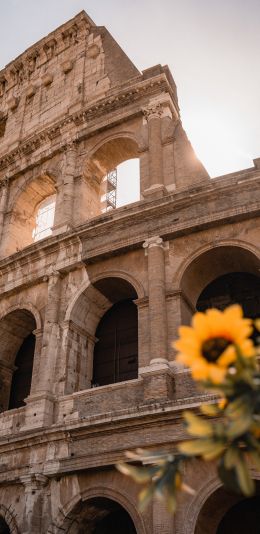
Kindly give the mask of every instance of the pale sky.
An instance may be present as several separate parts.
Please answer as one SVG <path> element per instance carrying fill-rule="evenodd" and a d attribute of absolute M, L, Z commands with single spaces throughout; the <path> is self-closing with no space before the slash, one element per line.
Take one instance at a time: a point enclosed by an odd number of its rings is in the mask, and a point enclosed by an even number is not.
<path fill-rule="evenodd" d="M 260 157 L 260 0 L 75 0 L 0 0 L 1 31 L 0 38 L 0 69 L 31 45 L 83 9 L 87 12 L 97 25 L 104 25 L 140 70 L 144 69 L 159 63 L 169 65 L 177 86 L 183 124 L 198 155 L 212 177 L 252 166 L 252 157 Z"/>

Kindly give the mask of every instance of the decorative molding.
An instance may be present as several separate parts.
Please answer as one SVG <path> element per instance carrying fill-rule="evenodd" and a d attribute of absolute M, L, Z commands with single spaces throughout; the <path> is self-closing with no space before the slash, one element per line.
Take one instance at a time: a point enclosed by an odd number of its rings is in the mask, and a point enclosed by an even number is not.
<path fill-rule="evenodd" d="M 38 132 L 21 142 L 18 148 L 0 157 L 0 172 L 5 169 L 15 164 L 20 170 L 20 160 L 27 151 L 28 146 L 31 154 L 40 147 L 44 150 L 46 144 L 51 158 L 53 152 L 61 151 L 66 144 L 66 140 L 57 147 L 50 148 L 49 141 L 59 137 L 63 128 L 70 124 L 75 127 L 74 136 L 75 143 L 91 134 L 85 128 L 82 132 L 77 129 L 86 123 L 86 125 L 105 115 L 121 109 L 125 112 L 125 108 L 128 104 L 132 104 L 142 98 L 143 94 L 147 95 L 147 93 L 155 91 L 160 85 L 164 90 L 169 91 L 169 85 L 164 73 L 156 77 L 152 80 L 138 81 L 134 87 L 128 88 L 116 95 L 102 99 L 80 111 L 73 114 L 55 123 L 50 127 Z M 139 113 L 142 112 L 140 107 Z M 132 113 L 136 114 L 136 110 Z"/>

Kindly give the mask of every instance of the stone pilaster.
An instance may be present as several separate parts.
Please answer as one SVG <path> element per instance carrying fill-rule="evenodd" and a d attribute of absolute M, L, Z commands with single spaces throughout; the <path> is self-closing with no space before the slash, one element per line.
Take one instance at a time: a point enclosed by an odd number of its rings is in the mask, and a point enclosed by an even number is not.
<path fill-rule="evenodd" d="M 57 348 L 59 328 L 58 324 L 60 300 L 61 282 L 61 274 L 57 271 L 53 271 L 48 278 L 48 297 L 45 318 L 43 336 L 42 351 L 39 372 L 38 391 L 53 393 L 53 385 L 56 359 L 55 356 Z"/>
<path fill-rule="evenodd" d="M 168 398 L 173 396 L 173 387 L 172 372 L 168 362 L 167 339 L 167 321 L 166 302 L 165 279 L 165 252 L 162 238 L 156 236 L 146 240 L 143 246 L 145 248 L 148 259 L 148 276 L 149 298 L 149 322 L 150 328 L 149 332 L 150 340 L 150 365 L 145 367 L 141 367 L 139 371 L 144 380 L 145 385 L 144 390 L 144 400 L 154 400 L 160 398 Z"/>
<path fill-rule="evenodd" d="M 59 316 L 60 295 L 61 285 L 61 276 L 59 272 L 53 270 L 48 279 L 48 297 L 45 315 L 45 319 L 42 340 L 42 346 L 40 360 L 37 364 L 38 368 L 37 390 L 33 386 L 33 391 L 30 396 L 26 399 L 26 417 L 25 428 L 44 426 L 47 424 L 51 424 L 53 415 L 54 393 L 55 370 L 60 336 L 58 320 Z"/>
<path fill-rule="evenodd" d="M 23 534 L 27 534 L 38 533 L 42 532 L 42 514 L 44 495 L 45 488 L 48 482 L 48 478 L 42 474 L 36 473 L 22 476 L 20 480 L 24 486 L 25 498 L 25 503 L 23 521 Z"/>
<path fill-rule="evenodd" d="M 148 276 L 149 298 L 150 339 L 150 346 L 151 360 L 159 358 L 167 359 L 167 321 L 166 304 L 165 281 L 165 254 L 163 242 L 161 237 L 156 236 L 148 239 L 144 242 L 143 246 L 146 252 L 148 260 Z"/>
<path fill-rule="evenodd" d="M 174 516 L 168 512 L 166 505 L 165 499 L 161 500 L 155 498 L 153 501 L 153 533 L 156 534 L 158 533 L 163 534 L 173 534 L 174 530 Z"/>
<path fill-rule="evenodd" d="M 32 332 L 35 337 L 35 347 L 34 351 L 33 368 L 31 386 L 30 395 L 34 394 L 37 390 L 39 375 L 39 370 L 41 354 L 42 345 L 43 331 L 42 329 L 36 329 Z"/>
<path fill-rule="evenodd" d="M 149 187 L 143 192 L 144 196 L 155 195 L 161 196 L 165 192 L 163 170 L 163 154 L 162 143 L 161 122 L 161 118 L 163 114 L 163 109 L 160 104 L 156 104 L 143 110 L 144 115 L 148 125 L 148 134 L 149 156 Z"/>
<path fill-rule="evenodd" d="M 1 193 L 0 202 L 0 243 L 3 235 L 4 221 L 4 220 L 7 207 L 8 196 L 9 186 L 9 181 L 7 177 L 5 179 L 0 182 L 0 189 Z"/>
<path fill-rule="evenodd" d="M 53 235 L 69 230 L 73 225 L 74 190 L 74 182 L 76 167 L 76 159 L 77 151 L 75 143 L 71 143 L 66 146 L 62 178 L 57 185 L 56 204 L 53 231 Z"/>

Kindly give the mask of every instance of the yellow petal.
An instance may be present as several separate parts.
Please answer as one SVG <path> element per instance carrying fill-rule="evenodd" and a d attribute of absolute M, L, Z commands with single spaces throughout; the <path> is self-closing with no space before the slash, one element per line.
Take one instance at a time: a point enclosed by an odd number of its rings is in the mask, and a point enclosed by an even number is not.
<path fill-rule="evenodd" d="M 209 367 L 209 377 L 213 383 L 218 384 L 219 384 L 224 381 L 226 373 L 226 370 L 217 366 L 218 365 L 210 364 Z"/>

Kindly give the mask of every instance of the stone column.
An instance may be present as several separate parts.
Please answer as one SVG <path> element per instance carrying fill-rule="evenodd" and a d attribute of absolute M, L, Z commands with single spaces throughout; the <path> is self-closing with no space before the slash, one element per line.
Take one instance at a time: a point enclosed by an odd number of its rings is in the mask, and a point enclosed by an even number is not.
<path fill-rule="evenodd" d="M 25 488 L 25 501 L 23 523 L 23 534 L 27 534 L 38 533 L 42 532 L 42 514 L 44 495 L 44 489 L 48 482 L 48 478 L 41 474 L 35 473 L 21 476 L 21 481 Z"/>
<path fill-rule="evenodd" d="M 167 359 L 167 320 L 166 305 L 165 282 L 165 264 L 163 240 L 157 236 L 148 239 L 144 242 L 143 246 L 147 254 L 148 260 L 148 275 L 149 297 L 149 310 L 150 332 L 150 344 L 151 360 L 159 358 Z"/>
<path fill-rule="evenodd" d="M 33 369 L 31 386 L 31 390 L 30 395 L 34 394 L 37 390 L 38 386 L 39 375 L 39 371 L 41 352 L 42 346 L 43 330 L 41 329 L 34 329 L 33 333 L 35 337 L 35 345 L 34 356 Z"/>
<path fill-rule="evenodd" d="M 7 206 L 8 194 L 9 184 L 9 180 L 6 176 L 6 178 L 0 182 L 1 193 L 0 204 L 0 242 L 1 240 L 3 235 L 4 223 L 4 219 L 6 211 Z"/>
<path fill-rule="evenodd" d="M 145 401 L 164 397 L 168 398 L 172 396 L 173 392 L 172 372 L 168 363 L 167 336 L 167 319 L 166 302 L 165 279 L 165 254 L 162 237 L 156 236 L 146 240 L 143 246 L 146 252 L 148 259 L 148 277 L 149 299 L 149 323 L 150 345 L 150 365 L 140 369 L 140 374 L 143 378 L 145 383 L 144 394 Z"/>
<path fill-rule="evenodd" d="M 75 143 L 69 143 L 65 150 L 65 158 L 61 181 L 57 185 L 57 192 L 55 214 L 54 218 L 53 235 L 69 230 L 73 225 L 74 192 L 74 180 L 76 168 L 76 158 L 77 152 Z"/>
<path fill-rule="evenodd" d="M 24 429 L 46 426 L 52 423 L 54 402 L 54 390 L 55 372 L 60 335 L 58 322 L 59 314 L 61 280 L 61 276 L 59 272 L 55 271 L 48 277 L 48 295 L 42 340 L 42 347 L 38 369 L 37 391 L 35 386 L 33 392 L 26 400 L 26 417 Z"/>
<path fill-rule="evenodd" d="M 52 394 L 53 392 L 53 384 L 55 376 L 55 370 L 57 347 L 59 335 L 59 327 L 58 323 L 59 315 L 61 280 L 61 274 L 57 271 L 53 271 L 48 280 L 48 297 L 45 316 L 43 336 L 41 359 L 39 369 L 38 391 L 43 391 Z"/>
<path fill-rule="evenodd" d="M 165 190 L 163 172 L 163 151 L 162 146 L 161 123 L 161 117 L 163 113 L 163 110 L 161 106 L 157 104 L 143 110 L 148 126 L 149 161 L 149 187 L 143 192 L 144 196 L 156 193 L 159 195 L 163 194 Z"/>

